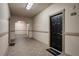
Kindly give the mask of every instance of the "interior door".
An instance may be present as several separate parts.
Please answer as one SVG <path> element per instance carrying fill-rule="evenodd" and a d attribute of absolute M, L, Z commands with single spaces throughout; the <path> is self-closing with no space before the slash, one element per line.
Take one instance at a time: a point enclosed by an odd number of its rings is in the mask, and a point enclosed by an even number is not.
<path fill-rule="evenodd" d="M 50 37 L 51 35 L 50 43 L 50 47 L 51 47 L 62 52 L 62 20 L 63 14 L 61 13 L 54 15 L 50 17 L 50 35 L 51 33 Z"/>

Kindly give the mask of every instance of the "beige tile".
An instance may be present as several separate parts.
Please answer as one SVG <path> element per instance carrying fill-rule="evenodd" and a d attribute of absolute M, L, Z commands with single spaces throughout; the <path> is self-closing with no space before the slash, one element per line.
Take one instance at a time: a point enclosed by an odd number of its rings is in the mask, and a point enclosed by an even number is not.
<path fill-rule="evenodd" d="M 10 46 L 8 52 L 8 54 L 6 55 L 11 56 L 52 56 L 52 54 L 45 50 L 48 48 L 45 44 L 44 44 L 38 41 L 33 39 L 29 39 L 25 37 L 24 37 L 21 35 L 17 35 L 16 38 L 15 44 L 16 42 L 15 46 Z"/>

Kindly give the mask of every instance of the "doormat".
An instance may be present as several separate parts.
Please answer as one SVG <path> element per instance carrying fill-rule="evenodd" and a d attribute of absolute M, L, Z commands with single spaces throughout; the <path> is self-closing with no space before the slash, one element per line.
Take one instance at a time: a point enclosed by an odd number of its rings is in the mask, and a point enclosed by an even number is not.
<path fill-rule="evenodd" d="M 46 49 L 46 50 L 55 56 L 57 56 L 61 54 L 62 53 L 60 53 L 53 49 L 49 48 L 50 49 Z"/>

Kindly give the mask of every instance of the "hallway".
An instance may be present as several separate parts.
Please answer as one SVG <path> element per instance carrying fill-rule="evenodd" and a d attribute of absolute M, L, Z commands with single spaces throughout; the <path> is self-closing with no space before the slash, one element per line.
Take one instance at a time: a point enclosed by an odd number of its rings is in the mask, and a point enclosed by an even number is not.
<path fill-rule="evenodd" d="M 0 56 L 6 56 L 4 55 L 9 56 L 54 56 L 52 55 L 61 56 L 59 55 L 63 56 L 65 54 L 71 56 L 79 56 L 79 25 L 78 27 L 79 23 L 79 4 L 75 3 L 68 3 L 64 4 L 58 3 L 52 4 L 54 3 L 3 3 L 5 4 L 0 4 Z M 15 43 L 14 47 L 9 45 L 12 44 Z"/>
<path fill-rule="evenodd" d="M 7 55 L 10 56 L 52 56 L 52 54 L 45 50 L 48 48 L 45 44 L 44 44 L 36 40 L 26 38 L 24 35 L 16 35 L 15 44 L 15 46 L 9 46 L 8 50 L 9 48 Z"/>

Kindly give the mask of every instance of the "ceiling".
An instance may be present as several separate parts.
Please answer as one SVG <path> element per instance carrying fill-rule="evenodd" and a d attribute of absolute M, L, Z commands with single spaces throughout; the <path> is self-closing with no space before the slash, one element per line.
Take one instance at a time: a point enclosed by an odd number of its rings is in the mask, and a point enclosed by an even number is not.
<path fill-rule="evenodd" d="M 39 13 L 52 4 L 50 3 L 34 3 L 34 4 L 30 10 L 27 10 L 25 7 L 27 3 L 9 3 L 10 11 L 11 11 L 11 15 L 19 16 L 28 17 L 32 17 Z"/>

